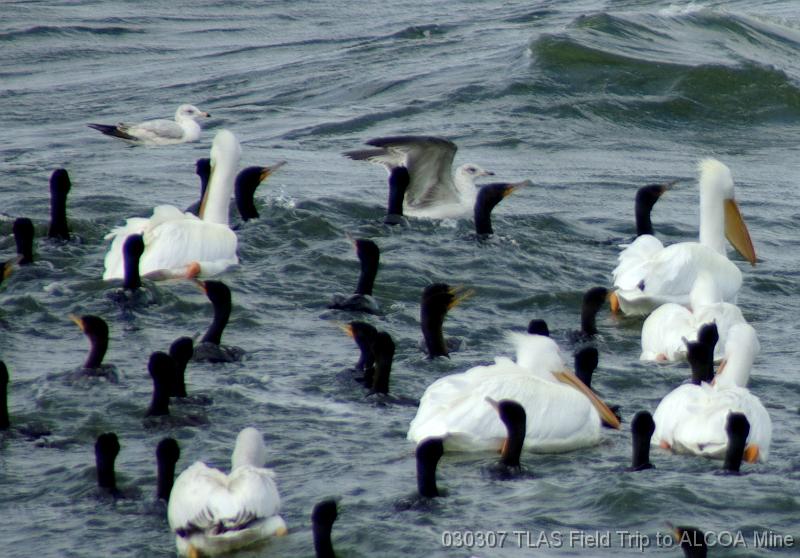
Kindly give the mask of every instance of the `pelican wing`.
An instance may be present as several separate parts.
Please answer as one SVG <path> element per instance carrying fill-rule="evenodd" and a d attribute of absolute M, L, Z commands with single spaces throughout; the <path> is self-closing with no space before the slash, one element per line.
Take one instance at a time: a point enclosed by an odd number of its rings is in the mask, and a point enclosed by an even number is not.
<path fill-rule="evenodd" d="M 175 482 L 168 506 L 168 520 L 172 531 L 201 531 L 216 534 L 243 529 L 256 520 L 269 518 L 278 514 L 280 510 L 280 498 L 274 480 L 274 474 L 270 469 L 247 466 L 238 468 L 227 476 L 219 470 L 207 467 L 204 463 L 196 462 L 182 473 Z"/>
<path fill-rule="evenodd" d="M 182 273 L 187 265 L 193 262 L 200 263 L 202 276 L 214 275 L 238 263 L 236 234 L 226 225 L 206 222 L 189 213 L 185 213 L 173 206 L 163 205 L 155 208 L 150 219 L 136 218 L 127 220 L 126 225 L 113 230 L 106 238 L 113 238 L 111 247 L 105 258 L 105 266 L 104 279 L 124 278 L 124 263 L 122 247 L 128 235 L 136 233 L 144 234 L 145 250 L 140 260 L 140 272 L 143 276 L 149 273 L 166 271 L 171 274 Z"/>
<path fill-rule="evenodd" d="M 724 457 L 728 441 L 725 426 L 729 412 L 741 412 L 746 415 L 751 426 L 748 443 L 760 446 L 759 458 L 764 462 L 768 457 L 771 441 L 772 426 L 770 417 L 758 398 L 752 395 L 747 389 L 736 386 L 719 388 L 718 386 L 685 384 L 670 392 L 660 403 L 654 415 L 656 429 L 652 438 L 653 444 L 667 442 L 675 451 L 691 453 L 719 458 Z"/>
<path fill-rule="evenodd" d="M 452 166 L 457 147 L 453 142 L 442 138 L 427 136 L 396 136 L 371 139 L 367 144 L 384 150 L 397 160 L 401 157 L 410 174 L 410 183 L 405 194 L 405 204 L 410 207 L 421 208 L 436 204 L 457 203 L 459 199 L 452 179 Z"/>
<path fill-rule="evenodd" d="M 695 242 L 683 242 L 659 249 L 660 241 L 644 234 L 620 254 L 618 265 L 613 272 L 614 282 L 624 312 L 631 313 L 648 313 L 654 308 L 666 302 L 673 302 L 684 305 L 689 304 L 689 294 L 700 271 L 708 272 L 713 278 L 719 293 L 725 301 L 734 302 L 741 284 L 741 272 L 728 258 L 705 246 Z"/>
<path fill-rule="evenodd" d="M 422 397 L 417 415 L 410 425 L 408 438 L 417 442 L 429 436 L 444 436 L 447 448 L 459 450 L 498 450 L 506 436 L 506 431 L 496 412 L 485 400 L 487 396 L 495 400 L 510 399 L 517 401 L 525 408 L 527 416 L 527 431 L 524 447 L 541 451 L 564 451 L 597 443 L 600 437 L 600 418 L 589 400 L 574 388 L 535 375 L 508 359 L 498 358 L 494 365 L 474 368 L 462 374 L 456 374 L 439 379 L 430 386 Z"/>
<path fill-rule="evenodd" d="M 640 360 L 666 360 L 671 361 L 682 360 L 686 358 L 687 349 L 683 339 L 696 340 L 697 327 L 695 318 L 691 311 L 685 307 L 674 303 L 667 303 L 660 306 L 649 315 L 643 324 L 641 332 L 641 344 L 642 350 Z"/>

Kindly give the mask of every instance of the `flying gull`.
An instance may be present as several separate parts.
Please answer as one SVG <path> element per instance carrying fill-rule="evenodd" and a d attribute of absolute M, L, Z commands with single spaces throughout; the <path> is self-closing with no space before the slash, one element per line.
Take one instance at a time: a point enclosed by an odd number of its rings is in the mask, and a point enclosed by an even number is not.
<path fill-rule="evenodd" d="M 452 166 L 457 147 L 452 141 L 442 138 L 430 136 L 396 136 L 371 139 L 365 143 L 375 148 L 344 152 L 344 155 L 354 160 L 363 160 L 383 165 L 391 175 L 394 168 L 402 166 L 406 167 L 410 176 L 410 181 L 406 191 L 403 206 L 404 213 L 411 216 L 437 218 L 451 218 L 471 215 L 474 209 L 477 191 L 474 181 L 478 178 L 495 174 L 473 164 L 465 164 L 458 167 L 453 174 Z"/>

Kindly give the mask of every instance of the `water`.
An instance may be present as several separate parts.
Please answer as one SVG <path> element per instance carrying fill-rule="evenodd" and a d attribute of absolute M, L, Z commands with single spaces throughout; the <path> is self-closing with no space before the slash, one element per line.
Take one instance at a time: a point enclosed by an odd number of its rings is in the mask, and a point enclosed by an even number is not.
<path fill-rule="evenodd" d="M 331 495 L 341 501 L 333 545 L 346 556 L 529 556 L 528 539 L 559 532 L 562 547 L 536 550 L 545 555 L 603 555 L 612 552 L 581 536 L 608 534 L 614 553 L 641 554 L 632 539 L 622 546 L 617 530 L 650 537 L 651 553 L 674 557 L 676 548 L 656 548 L 656 535 L 668 533 L 666 521 L 745 536 L 748 548 L 738 547 L 729 555 L 762 556 L 773 552 L 752 547 L 754 530 L 799 536 L 800 448 L 798 441 L 797 330 L 797 127 L 800 122 L 800 15 L 794 2 L 664 2 L 587 0 L 574 2 L 372 2 L 161 2 L 5 3 L 0 28 L 2 90 L 0 94 L 0 254 L 13 255 L 12 219 L 29 215 L 37 225 L 38 263 L 15 274 L 0 290 L 0 354 L 9 366 L 11 420 L 20 428 L 47 428 L 53 433 L 38 444 L 17 431 L 0 441 L 0 556 L 171 556 L 175 546 L 161 509 L 154 505 L 156 443 L 172 435 L 181 443 L 180 470 L 198 458 L 226 468 L 236 431 L 253 424 L 265 434 L 291 534 L 241 556 L 312 555 L 309 514 L 314 503 Z M 336 326 L 352 317 L 324 310 L 331 294 L 354 288 L 358 264 L 345 234 L 374 238 L 383 252 L 375 293 L 386 314 L 371 321 L 392 334 L 398 347 L 390 390 L 402 397 L 418 398 L 433 379 L 511 353 L 503 332 L 522 329 L 531 317 L 544 317 L 567 352 L 566 333 L 577 325 L 582 290 L 609 281 L 620 243 L 633 235 L 632 200 L 636 188 L 648 182 L 688 178 L 658 203 L 652 219 L 664 243 L 692 239 L 697 228 L 695 164 L 703 156 L 716 156 L 731 167 L 760 261 L 754 269 L 739 261 L 746 279 L 738 302 L 762 339 L 751 387 L 773 416 L 773 445 L 769 463 L 748 467 L 741 478 L 714 475 L 720 463 L 653 451 L 655 470 L 634 475 L 620 473 L 629 460 L 629 431 L 606 432 L 601 446 L 563 455 L 523 456 L 535 478 L 509 482 L 493 481 L 482 469 L 497 458 L 489 454 L 447 454 L 439 465 L 439 481 L 451 494 L 429 506 L 402 508 L 415 491 L 413 448 L 404 436 L 415 407 L 369 400 L 345 371 L 358 358 L 355 346 Z M 257 192 L 262 218 L 239 230 L 241 266 L 221 276 L 233 291 L 235 309 L 223 341 L 247 349 L 248 359 L 235 365 L 191 364 L 188 391 L 213 398 L 213 404 L 197 412 L 177 407 L 172 420 L 156 426 L 142 422 L 152 390 L 145 359 L 179 336 L 204 332 L 212 311 L 203 294 L 189 282 L 160 283 L 149 288 L 156 303 L 125 314 L 108 296 L 116 288 L 101 281 L 106 232 L 129 216 L 146 215 L 160 202 L 186 207 L 198 196 L 193 161 L 206 155 L 216 129 L 231 128 L 243 143 L 242 165 L 289 162 Z M 457 162 L 473 161 L 509 180 L 533 179 L 535 185 L 506 199 L 494 212 L 495 237 L 483 244 L 473 241 L 470 220 L 442 222 L 412 220 L 407 228 L 381 225 L 386 189 L 383 170 L 339 155 L 373 137 L 398 133 L 443 135 L 459 143 Z M 638 363 L 640 319 L 614 319 L 606 311 L 599 316 L 601 364 L 594 382 L 607 399 L 622 403 L 627 422 L 638 409 L 650 409 L 688 373 L 682 364 L 657 367 Z M 85 123 L 167 117 L 184 101 L 212 113 L 199 142 L 156 149 L 127 146 L 88 129 Z M 430 363 L 419 351 L 418 302 L 422 288 L 436 280 L 476 290 L 446 321 L 447 334 L 463 338 L 465 349 Z M 87 343 L 67 314 L 101 314 L 111 325 L 108 361 L 118 366 L 119 385 L 64 380 L 84 360 Z M 74 240 L 64 244 L 46 241 L 49 173 L 59 165 L 68 168 L 74 185 L 68 202 Z M 130 497 L 114 502 L 95 490 L 93 440 L 103 431 L 116 431 L 123 447 L 117 461 L 118 483 Z M 444 549 L 443 532 L 464 529 L 508 533 L 502 548 Z M 186 424 L 199 412 L 204 426 Z"/>

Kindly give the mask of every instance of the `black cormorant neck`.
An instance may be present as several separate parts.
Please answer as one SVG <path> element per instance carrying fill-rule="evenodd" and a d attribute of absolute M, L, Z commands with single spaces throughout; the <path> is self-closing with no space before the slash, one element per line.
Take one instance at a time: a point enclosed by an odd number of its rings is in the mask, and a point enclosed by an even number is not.
<path fill-rule="evenodd" d="M 231 309 L 231 293 L 229 288 L 222 282 L 208 280 L 203 283 L 206 293 L 214 308 L 213 320 L 201 341 L 218 345 L 221 343 L 221 336 L 229 320 Z"/>
<path fill-rule="evenodd" d="M 176 378 L 171 395 L 177 397 L 187 397 L 185 382 L 185 369 L 194 352 L 193 341 L 190 337 L 180 337 L 173 342 L 169 349 L 169 355 L 174 359 L 176 370 Z"/>
<path fill-rule="evenodd" d="M 372 350 L 372 345 L 377 334 L 377 329 L 372 325 L 362 321 L 352 321 L 344 328 L 353 339 L 357 345 L 360 351 L 360 357 L 355 367 L 357 371 L 371 369 L 374 364 L 374 358 Z"/>
<path fill-rule="evenodd" d="M 89 340 L 90 344 L 90 349 L 86 360 L 83 366 L 89 369 L 96 369 L 100 368 L 108 347 L 109 331 L 107 323 L 100 317 L 93 315 L 86 315 L 79 318 L 72 314 L 71 318 L 79 327 Z"/>
<path fill-rule="evenodd" d="M 510 184 L 496 183 L 483 186 L 479 189 L 474 206 L 474 216 L 476 235 L 483 236 L 494 234 L 491 222 L 491 213 L 495 206 L 514 190 Z"/>
<path fill-rule="evenodd" d="M 15 240 L 17 253 L 19 257 L 18 265 L 25 265 L 34 262 L 33 251 L 34 227 L 32 221 L 28 218 L 23 217 L 15 220 L 13 224 L 13 232 Z"/>
<path fill-rule="evenodd" d="M 146 416 L 156 416 L 169 415 L 169 401 L 170 393 L 172 393 L 175 380 L 175 362 L 168 354 L 159 351 L 151 354 L 148 365 L 148 369 L 153 381 L 153 394 L 150 406 L 147 412 Z"/>
<path fill-rule="evenodd" d="M 595 287 L 587 291 L 583 298 L 581 313 L 581 332 L 590 336 L 596 335 L 598 332 L 596 325 L 596 316 L 600 309 L 603 305 L 608 296 L 608 290 L 603 287 Z"/>
<path fill-rule="evenodd" d="M 632 464 L 629 470 L 636 471 L 647 469 L 653 467 L 649 460 L 649 455 L 651 440 L 653 434 L 655 430 L 655 424 L 651 414 L 646 411 L 638 411 L 634 417 L 631 424 L 632 438 Z"/>
<path fill-rule="evenodd" d="M 675 527 L 675 535 L 678 543 L 682 549 L 686 558 L 707 558 L 707 546 L 705 542 L 705 534 L 700 530 L 693 527 Z"/>
<path fill-rule="evenodd" d="M 116 491 L 115 471 L 114 468 L 115 460 L 119 452 L 120 446 L 116 434 L 112 432 L 101 434 L 97 439 L 95 445 L 95 451 L 97 475 L 98 487 L 112 491 L 112 493 Z"/>
<path fill-rule="evenodd" d="M 389 189 L 389 193 L 385 223 L 390 224 L 396 224 L 400 222 L 403 215 L 403 204 L 406 191 L 410 182 L 410 176 L 406 167 L 399 166 L 392 169 L 388 179 Z"/>
<path fill-rule="evenodd" d="M 597 349 L 593 347 L 585 347 L 574 354 L 574 362 L 575 374 L 587 387 L 591 388 L 592 376 L 597 367 L 599 361 L 599 357 Z"/>
<path fill-rule="evenodd" d="M 67 172 L 64 168 L 53 171 L 50 180 L 51 206 L 51 219 L 48 233 L 48 237 L 69 240 L 69 233 L 66 212 L 66 200 L 71 187 L 71 183 Z"/>
<path fill-rule="evenodd" d="M 253 166 L 245 169 L 238 173 L 235 183 L 235 199 L 237 208 L 243 221 L 258 218 L 259 214 L 255 206 L 254 199 L 255 192 L 268 170 L 268 168 Z"/>
<path fill-rule="evenodd" d="M 211 160 L 208 158 L 201 158 L 196 161 L 196 173 L 200 178 L 201 195 L 200 197 L 201 201 L 205 195 L 211 173 Z"/>
<path fill-rule="evenodd" d="M 520 467 L 520 457 L 526 434 L 527 420 L 525 410 L 519 403 L 509 400 L 501 400 L 498 404 L 498 413 L 507 430 L 507 439 L 502 451 L 500 463 L 508 467 Z"/>
<path fill-rule="evenodd" d="M 742 413 L 735 413 L 731 412 L 728 416 L 726 424 L 726 432 L 728 436 L 728 445 L 723 466 L 726 471 L 737 473 L 740 471 L 747 439 L 750 431 L 750 424 L 746 416 Z"/>
<path fill-rule="evenodd" d="M 416 449 L 417 476 L 418 492 L 422 497 L 431 498 L 440 496 L 436 483 L 436 468 L 440 458 L 443 454 L 443 442 L 441 438 L 429 438 L 420 442 Z"/>
<path fill-rule="evenodd" d="M 709 350 L 707 346 L 699 342 L 689 342 L 687 345 L 687 359 L 691 367 L 692 373 L 691 382 L 699 386 L 702 382 L 711 383 L 714 376 L 713 361 L 713 349 Z"/>
<path fill-rule="evenodd" d="M 140 259 L 144 251 L 144 243 L 143 236 L 139 234 L 127 236 L 123 246 L 124 274 L 123 289 L 135 290 L 141 287 L 141 280 L 139 267 Z"/>
<path fill-rule="evenodd" d="M 360 273 L 355 292 L 355 294 L 366 295 L 372 296 L 375 279 L 378 271 L 379 265 L 380 254 L 378 246 L 373 241 L 364 239 L 359 239 L 355 241 L 357 254 L 361 265 Z"/>
<path fill-rule="evenodd" d="M 10 426 L 7 401 L 9 377 L 7 367 L 3 361 L 0 361 L 0 430 L 7 430 Z"/>
<path fill-rule="evenodd" d="M 172 438 L 164 438 L 159 443 L 156 450 L 157 466 L 157 498 L 168 502 L 174 482 L 175 467 L 180 455 L 180 450 L 177 441 Z"/>
<path fill-rule="evenodd" d="M 693 342 L 686 342 L 687 348 L 687 358 L 692 370 L 692 383 L 699 385 L 703 382 L 712 383 L 714 376 L 714 349 L 719 337 L 716 323 L 702 325 L 698 331 L 698 340 Z"/>
<path fill-rule="evenodd" d="M 654 234 L 651 218 L 651 212 L 653 207 L 667 187 L 663 185 L 650 185 L 640 188 L 637 192 L 635 202 L 636 237 L 647 234 L 650 235 Z"/>
<path fill-rule="evenodd" d="M 450 356 L 443 332 L 443 323 L 449 309 L 458 302 L 454 292 L 448 285 L 441 283 L 436 283 L 425 288 L 422 295 L 420 317 L 422 331 L 430 358 L 441 356 Z"/>
<path fill-rule="evenodd" d="M 373 377 L 372 390 L 376 393 L 388 394 L 389 390 L 389 383 L 393 358 L 395 351 L 395 345 L 390 335 L 385 332 L 378 332 L 372 345 L 372 351 L 375 360 Z"/>
<path fill-rule="evenodd" d="M 331 537 L 332 527 L 338 515 L 337 506 L 335 500 L 325 500 L 315 505 L 312 514 L 312 528 L 315 552 L 317 558 L 335 558 Z"/>
<path fill-rule="evenodd" d="M 530 334 L 540 335 L 549 337 L 550 333 L 549 328 L 545 320 L 539 319 L 532 319 L 529 323 L 527 329 L 527 333 Z"/>

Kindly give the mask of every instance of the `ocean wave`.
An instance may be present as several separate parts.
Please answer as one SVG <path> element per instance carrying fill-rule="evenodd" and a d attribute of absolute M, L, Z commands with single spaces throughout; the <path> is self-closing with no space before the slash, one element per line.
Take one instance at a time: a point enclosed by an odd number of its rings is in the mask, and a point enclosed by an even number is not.
<path fill-rule="evenodd" d="M 542 88 L 542 78 L 560 105 L 567 102 L 576 112 L 617 121 L 708 119 L 735 124 L 800 118 L 800 82 L 789 73 L 795 68 L 780 56 L 782 48 L 794 51 L 798 46 L 789 30 L 749 20 L 740 16 L 696 12 L 669 20 L 650 16 L 634 21 L 604 13 L 577 18 L 567 30 L 561 33 L 540 35 L 531 42 L 532 66 L 537 87 Z M 720 32 L 728 36 L 723 48 L 713 48 Z M 747 57 L 735 45 L 746 40 L 749 49 Z M 659 22 L 665 23 L 660 29 L 653 28 Z"/>

